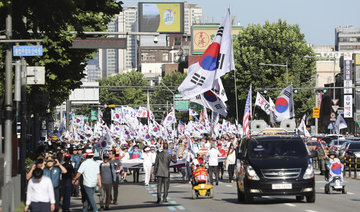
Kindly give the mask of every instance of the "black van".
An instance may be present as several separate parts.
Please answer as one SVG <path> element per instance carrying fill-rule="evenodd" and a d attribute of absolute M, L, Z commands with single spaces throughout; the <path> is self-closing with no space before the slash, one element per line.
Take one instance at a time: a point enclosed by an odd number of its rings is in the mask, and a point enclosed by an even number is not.
<path fill-rule="evenodd" d="M 247 140 L 242 141 L 237 153 L 240 170 L 237 173 L 237 188 L 238 200 L 247 203 L 252 202 L 253 197 L 284 195 L 295 195 L 297 200 L 301 201 L 306 197 L 306 202 L 315 202 L 315 177 L 314 172 L 310 158 L 318 156 L 316 151 L 309 153 L 303 140 L 298 135 L 267 135 L 265 136 L 254 136 Z"/>

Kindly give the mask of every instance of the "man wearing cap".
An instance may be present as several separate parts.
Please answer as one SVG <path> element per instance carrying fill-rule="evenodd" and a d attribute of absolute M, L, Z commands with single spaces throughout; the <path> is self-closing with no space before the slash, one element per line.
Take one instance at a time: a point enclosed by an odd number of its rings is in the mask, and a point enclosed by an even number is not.
<path fill-rule="evenodd" d="M 131 159 L 135 159 L 142 158 L 142 153 L 139 149 L 139 146 L 138 145 L 134 145 L 132 150 L 129 151 L 129 156 L 130 154 Z M 133 175 L 133 181 L 135 182 L 139 182 L 139 170 L 140 172 L 139 168 L 134 168 L 132 169 Z"/>
<path fill-rule="evenodd" d="M 74 170 L 74 175 L 76 175 L 78 168 L 79 168 L 82 157 L 81 151 L 79 151 L 79 147 L 75 146 L 73 150 L 73 154 L 71 156 L 71 160 L 73 164 Z M 79 185 L 74 185 L 74 197 L 78 197 L 79 195 Z"/>
<path fill-rule="evenodd" d="M 43 175 L 50 178 L 52 182 L 54 190 L 55 198 L 55 211 L 58 211 L 59 209 L 60 195 L 60 176 L 63 172 L 63 174 L 67 173 L 67 172 L 66 168 L 59 163 L 58 159 L 54 159 L 51 157 L 49 157 L 46 161 L 46 167 L 44 168 Z"/>
<path fill-rule="evenodd" d="M 85 204 L 83 210 L 83 212 L 87 212 L 88 210 L 89 205 L 91 204 L 93 211 L 98 211 L 98 210 L 94 197 L 95 188 L 98 183 L 99 188 L 100 186 L 101 188 L 101 178 L 100 174 L 99 165 L 96 161 L 93 160 L 94 154 L 91 149 L 87 149 L 86 152 L 86 160 L 81 164 L 75 177 L 73 181 L 73 184 L 78 184 L 78 179 L 82 174 L 83 178 L 83 185 L 86 195 L 85 194 L 86 198 Z"/>
<path fill-rule="evenodd" d="M 112 186 L 115 181 L 115 170 L 113 166 L 109 161 L 109 154 L 104 152 L 103 157 L 103 161 L 100 165 L 101 184 L 100 199 L 100 209 L 102 209 L 109 210 L 109 206 L 111 201 L 111 192 Z M 104 201 L 105 203 L 105 208 L 104 205 Z"/>
<path fill-rule="evenodd" d="M 71 155 L 69 154 L 65 154 L 64 158 L 64 162 L 63 166 L 66 168 L 67 172 L 64 174 L 62 174 L 62 187 L 63 201 L 62 208 L 63 212 L 67 212 L 70 211 L 70 204 L 72 188 L 72 180 L 74 176 L 74 171 L 73 167 L 71 163 Z"/>

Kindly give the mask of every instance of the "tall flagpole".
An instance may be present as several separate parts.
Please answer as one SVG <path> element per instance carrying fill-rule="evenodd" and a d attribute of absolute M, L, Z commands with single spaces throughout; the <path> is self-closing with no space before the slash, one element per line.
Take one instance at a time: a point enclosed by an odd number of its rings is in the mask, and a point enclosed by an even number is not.
<path fill-rule="evenodd" d="M 149 90 L 147 90 L 147 111 L 148 109 L 147 114 L 147 119 L 148 129 L 148 133 L 150 133 L 150 110 L 149 95 Z"/>
<path fill-rule="evenodd" d="M 235 94 L 236 113 L 236 120 L 239 121 L 238 112 L 238 98 L 237 91 L 236 76 L 236 69 L 234 69 L 234 80 Z"/>

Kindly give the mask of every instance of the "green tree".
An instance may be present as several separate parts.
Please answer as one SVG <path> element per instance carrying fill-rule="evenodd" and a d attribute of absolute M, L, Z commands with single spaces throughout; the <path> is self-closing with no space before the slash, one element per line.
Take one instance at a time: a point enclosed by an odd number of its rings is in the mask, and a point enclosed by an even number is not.
<path fill-rule="evenodd" d="M 263 96 L 270 97 L 275 101 L 282 88 L 286 88 L 286 71 L 285 67 L 260 66 L 259 63 L 272 64 L 283 64 L 288 63 L 288 71 L 289 81 L 295 88 L 304 87 L 314 87 L 315 64 L 314 53 L 311 48 L 306 43 L 304 34 L 301 33 L 298 25 L 289 25 L 284 21 L 280 20 L 275 23 L 266 22 L 263 26 L 259 25 L 250 25 L 240 33 L 238 39 L 234 41 L 234 54 L 236 70 L 236 81 L 238 93 L 239 107 L 239 118 L 241 121 L 248 90 L 250 85 L 252 85 L 253 91 L 253 97 L 252 102 L 254 102 L 256 97 L 255 89 L 268 88 L 278 88 L 278 90 L 270 90 Z M 314 104 L 313 90 L 298 90 L 298 94 L 294 94 L 295 110 L 297 118 L 305 113 L 309 113 Z M 230 117 L 235 115 L 234 81 L 234 73 L 232 72 L 224 76 L 224 85 L 228 95 L 229 100 L 227 103 Z M 265 116 L 265 113 L 259 112 L 262 109 L 257 109 L 257 116 Z"/>
<path fill-rule="evenodd" d="M 124 74 L 119 74 L 115 76 L 99 81 L 100 86 L 129 86 L 128 88 L 124 88 L 119 91 L 113 92 L 108 88 L 100 88 L 100 103 L 103 104 L 128 105 L 132 106 L 145 105 L 147 100 L 146 94 L 141 88 L 137 87 L 130 87 L 133 86 L 148 86 L 148 82 L 142 73 L 134 71 Z"/>
<path fill-rule="evenodd" d="M 185 73 L 175 72 L 171 72 L 171 73 L 167 75 L 162 79 L 162 83 L 163 83 L 168 87 L 175 93 L 179 93 L 174 88 L 179 86 L 186 77 L 186 75 Z M 161 84 L 159 84 L 157 88 L 155 89 L 154 98 L 154 102 L 152 103 L 161 104 L 166 104 L 167 101 L 171 103 L 173 102 L 173 95 L 166 87 Z"/>
<path fill-rule="evenodd" d="M 100 86 L 130 86 L 126 88 L 120 88 L 116 91 L 110 91 L 110 88 L 101 88 L 99 93 L 100 97 L 100 104 L 107 105 L 113 104 L 118 105 L 128 105 L 133 107 L 141 105 L 146 105 L 147 101 L 147 95 L 139 86 L 148 86 L 148 82 L 142 73 L 134 71 L 124 74 L 119 74 L 115 76 L 104 79 L 99 81 Z M 110 123 L 111 118 L 110 115 L 110 108 L 106 108 L 103 112 L 104 116 L 103 118 L 105 122 Z M 137 86 L 139 87 L 130 87 L 132 86 Z"/>
<path fill-rule="evenodd" d="M 157 88 L 155 90 L 154 97 L 152 103 L 153 104 L 165 104 L 168 102 L 170 104 L 174 103 L 173 102 L 173 95 L 164 85 L 160 84 L 159 84 Z M 186 77 L 186 73 L 175 72 L 171 72 L 171 73 L 167 75 L 162 79 L 162 83 L 163 83 L 172 90 L 175 94 L 178 93 L 174 88 L 178 87 L 183 81 Z M 177 119 L 181 120 L 185 120 L 188 116 L 188 112 L 178 112 L 177 110 L 176 115 Z M 156 118 L 161 119 L 159 118 L 164 118 L 162 117 L 167 115 L 163 113 L 155 113 Z M 166 109 L 162 107 L 162 112 Z"/>
<path fill-rule="evenodd" d="M 26 57 L 27 65 L 45 66 L 46 72 L 46 84 L 39 86 L 28 86 L 28 107 L 30 112 L 36 112 L 43 113 L 48 109 L 53 109 L 67 99 L 71 91 L 81 85 L 80 79 L 84 77 L 83 71 L 85 66 L 85 62 L 93 57 L 96 50 L 87 50 L 71 49 L 72 42 L 76 35 L 70 33 L 70 31 L 76 31 L 84 38 L 83 31 L 105 31 L 109 22 L 113 19 L 114 15 L 119 13 L 122 9 L 121 5 L 122 1 L 110 0 L 66 0 L 62 1 L 34 0 L 20 0 L 14 1 L 4 0 L 0 0 L 0 29 L 5 29 L 5 18 L 7 14 L 8 8 L 12 7 L 13 33 L 12 39 L 43 39 L 43 56 L 39 57 Z M 0 45 L 0 61 L 4 61 L 5 50 L 4 45 Z M 4 67 L 0 66 L 1 73 L 3 73 Z M 2 79 L 0 83 L 4 83 Z"/>

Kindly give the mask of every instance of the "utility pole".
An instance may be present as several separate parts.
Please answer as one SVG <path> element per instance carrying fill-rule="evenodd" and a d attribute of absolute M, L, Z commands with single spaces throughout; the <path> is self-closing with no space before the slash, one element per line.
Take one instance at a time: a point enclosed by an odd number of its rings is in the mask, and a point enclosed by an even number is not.
<path fill-rule="evenodd" d="M 21 129 L 20 158 L 20 162 L 21 181 L 21 185 L 25 185 L 26 181 L 25 158 L 26 160 L 26 137 L 27 117 L 27 98 L 26 89 L 27 77 L 26 62 L 23 56 L 21 59 L 21 96 L 22 100 L 21 113 Z M 21 200 L 25 202 L 25 186 L 21 186 Z"/>
<path fill-rule="evenodd" d="M 11 181 L 12 173 L 12 136 L 13 112 L 12 79 L 12 47 L 10 43 L 7 43 L 6 46 L 5 70 L 5 102 L 4 100 L 5 108 L 4 134 L 5 148 L 4 171 L 4 184 L 5 184 Z M 12 19 L 11 15 L 12 11 L 12 7 L 11 2 L 8 9 L 8 13 L 6 17 L 6 40 L 10 40 L 12 36 Z"/>

